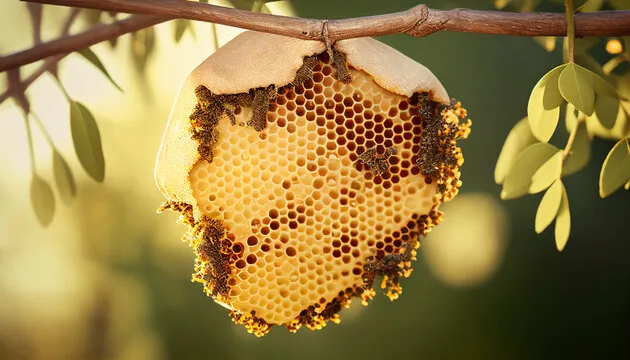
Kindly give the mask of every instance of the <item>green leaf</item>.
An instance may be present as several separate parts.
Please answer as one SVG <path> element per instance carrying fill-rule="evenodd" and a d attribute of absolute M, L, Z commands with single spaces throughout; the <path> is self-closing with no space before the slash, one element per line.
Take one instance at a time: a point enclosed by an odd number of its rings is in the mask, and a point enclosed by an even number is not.
<path fill-rule="evenodd" d="M 618 97 L 617 91 L 613 85 L 601 76 L 597 74 L 591 72 L 589 74 L 591 78 L 591 83 L 594 90 L 596 94 L 616 98 Z"/>
<path fill-rule="evenodd" d="M 87 108 L 82 104 L 70 99 L 70 126 L 76 154 L 81 164 L 86 171 L 95 181 L 100 182 L 104 181 L 105 169 L 104 159 L 99 129 L 93 116 Z"/>
<path fill-rule="evenodd" d="M 62 201 L 66 204 L 70 204 L 77 191 L 75 180 L 69 166 L 63 157 L 55 150 L 53 150 L 53 172 L 57 189 Z"/>
<path fill-rule="evenodd" d="M 508 135 L 503 146 L 495 167 L 494 177 L 497 184 L 502 184 L 505 178 L 517 157 L 522 151 L 530 145 L 538 142 L 531 132 L 527 118 L 522 118 L 512 129 Z"/>
<path fill-rule="evenodd" d="M 547 142 L 553 134 L 557 125 L 560 111 L 559 107 L 564 101 L 559 89 L 558 84 L 559 77 L 563 70 L 568 65 L 560 65 L 550 71 L 541 78 L 535 86 L 530 95 L 528 103 L 528 118 L 532 133 L 542 142 Z"/>
<path fill-rule="evenodd" d="M 562 190 L 562 200 L 556 217 L 555 230 L 555 240 L 557 248 L 560 252 L 563 250 L 568 240 L 570 233 L 571 223 L 569 203 L 567 194 L 564 186 L 561 182 Z"/>
<path fill-rule="evenodd" d="M 600 76 L 604 76 L 605 74 L 603 70 L 602 66 L 593 56 L 588 53 L 584 52 L 585 53 L 576 53 L 574 57 L 575 63 L 584 68 L 595 74 Z"/>
<path fill-rule="evenodd" d="M 630 180 L 630 138 L 625 138 L 615 144 L 607 156 L 604 162 L 600 173 L 599 188 L 600 197 L 604 198 L 613 193 L 628 181 Z"/>
<path fill-rule="evenodd" d="M 609 130 L 613 128 L 616 122 L 619 110 L 620 103 L 618 97 L 612 98 L 605 95 L 600 95 L 598 94 L 595 101 L 595 109 L 594 114 L 601 125 L 605 128 Z"/>
<path fill-rule="evenodd" d="M 532 177 L 542 165 L 546 163 L 550 158 L 560 150 L 554 146 L 547 143 L 538 143 L 531 145 L 521 152 L 512 166 L 504 181 L 501 196 L 502 199 L 515 199 L 528 193 L 532 181 Z"/>
<path fill-rule="evenodd" d="M 37 175 L 33 174 L 30 191 L 31 197 L 31 201 L 34 211 L 39 222 L 42 226 L 47 227 L 51 222 L 53 218 L 55 210 L 55 199 L 51 188 L 48 183 Z"/>
<path fill-rule="evenodd" d="M 566 101 L 572 104 L 580 111 L 590 116 L 591 116 L 594 110 L 595 93 L 592 87 L 591 72 L 576 64 L 568 64 L 563 70 L 559 77 L 558 82 L 560 92 Z"/>
<path fill-rule="evenodd" d="M 233 4 L 234 7 L 238 9 L 251 11 L 256 12 L 260 12 L 261 7 L 267 2 L 273 0 L 229 0 L 229 2 Z"/>
<path fill-rule="evenodd" d="M 89 48 L 85 48 L 77 52 L 80 54 L 97 68 L 103 73 L 118 90 L 123 91 L 121 87 L 115 82 L 103 64 L 96 54 Z"/>
<path fill-rule="evenodd" d="M 138 71 L 143 74 L 150 56 L 152 55 L 155 49 L 155 45 L 156 39 L 155 30 L 153 27 L 149 27 L 136 32 L 132 33 L 131 46 L 132 58 L 135 66 Z"/>
<path fill-rule="evenodd" d="M 548 189 L 542 199 L 537 210 L 535 221 L 535 229 L 536 233 L 540 234 L 549 226 L 556 216 L 560 206 L 562 198 L 562 184 L 561 180 L 557 180 Z"/>
<path fill-rule="evenodd" d="M 534 174 L 531 179 L 531 183 L 528 192 L 531 194 L 537 193 L 546 189 L 555 181 L 561 177 L 563 157 L 563 152 L 559 150 L 542 165 L 539 168 Z"/>
<path fill-rule="evenodd" d="M 178 44 L 181 40 L 186 31 L 189 30 L 194 39 L 196 36 L 192 22 L 186 19 L 177 19 L 173 22 L 174 26 L 174 41 Z"/>
<path fill-rule="evenodd" d="M 586 123 L 582 121 L 578 124 L 578 128 L 570 151 L 568 155 L 565 159 L 562 171 L 562 176 L 568 176 L 577 172 L 583 168 L 588 164 L 591 155 L 590 146 L 590 141 L 587 128 Z"/>
<path fill-rule="evenodd" d="M 582 12 L 592 12 L 597 11 L 602 7 L 604 0 L 588 0 L 584 2 L 583 3 L 583 4 L 576 8 L 576 12 L 578 10 Z"/>

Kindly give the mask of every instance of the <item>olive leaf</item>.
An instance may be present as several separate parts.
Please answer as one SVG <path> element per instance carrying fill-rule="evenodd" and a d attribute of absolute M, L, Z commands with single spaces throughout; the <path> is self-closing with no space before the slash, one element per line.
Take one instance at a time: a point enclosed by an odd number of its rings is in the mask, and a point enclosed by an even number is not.
<path fill-rule="evenodd" d="M 618 113 L 619 112 L 620 102 L 617 97 L 610 97 L 602 94 L 598 94 L 595 101 L 595 106 L 594 115 L 597 119 L 597 120 L 604 128 L 609 130 L 613 128 L 616 122 Z"/>
<path fill-rule="evenodd" d="M 570 233 L 571 223 L 569 203 L 567 194 L 564 186 L 561 182 L 562 192 L 562 199 L 557 213 L 555 227 L 555 238 L 556 246 L 559 251 L 563 250 L 568 240 Z"/>
<path fill-rule="evenodd" d="M 587 128 L 586 123 L 582 121 L 577 125 L 578 127 L 568 156 L 565 158 L 562 171 L 562 176 L 567 176 L 576 173 L 587 165 L 590 159 L 591 154 L 590 147 L 590 140 Z"/>
<path fill-rule="evenodd" d="M 82 104 L 70 99 L 70 122 L 71 132 L 76 154 L 81 164 L 90 177 L 96 181 L 101 183 L 104 179 L 105 171 L 105 166 L 100 134 L 96 121 L 90 111 Z"/>
<path fill-rule="evenodd" d="M 546 142 L 550 139 L 554 132 L 558 122 L 560 111 L 559 107 L 564 101 L 563 97 L 560 93 L 558 83 L 559 77 L 567 65 L 565 64 L 554 68 L 542 77 L 535 86 L 530 95 L 527 109 L 529 122 L 533 135 L 542 142 Z"/>
<path fill-rule="evenodd" d="M 588 0 L 583 2 L 580 6 L 576 7 L 576 11 L 587 12 L 593 12 L 599 10 L 602 6 L 604 2 L 604 0 Z"/>
<path fill-rule="evenodd" d="M 578 65 L 570 63 L 563 70 L 558 79 L 558 84 L 560 92 L 565 100 L 575 106 L 578 110 L 587 115 L 592 116 L 594 110 L 595 94 L 592 84 L 591 78 L 592 80 L 591 72 Z"/>
<path fill-rule="evenodd" d="M 177 19 L 173 22 L 174 28 L 173 30 L 174 40 L 178 44 L 188 29 L 192 37 L 196 39 L 196 35 L 193 24 L 190 20 L 184 19 Z"/>
<path fill-rule="evenodd" d="M 502 184 L 511 167 L 514 163 L 517 157 L 524 149 L 538 141 L 531 132 L 527 118 L 523 118 L 512 128 L 505 141 L 495 167 L 494 177 L 497 184 Z"/>
<path fill-rule="evenodd" d="M 65 204 L 70 204 L 77 191 L 75 180 L 70 168 L 65 160 L 57 150 L 53 150 L 53 172 L 58 193 Z"/>
<path fill-rule="evenodd" d="M 563 157 L 563 152 L 559 150 L 538 168 L 531 179 L 531 183 L 528 192 L 531 194 L 537 193 L 546 189 L 555 181 L 561 177 Z"/>
<path fill-rule="evenodd" d="M 562 180 L 556 180 L 548 189 L 542 199 L 537 210 L 535 221 L 535 231 L 539 234 L 543 232 L 551 223 L 555 218 L 560 206 L 562 198 Z"/>
<path fill-rule="evenodd" d="M 571 133 L 575 127 L 578 123 L 578 115 L 575 114 L 576 110 L 574 106 L 568 103 L 566 104 L 565 113 L 565 127 L 568 133 Z"/>
<path fill-rule="evenodd" d="M 55 210 L 55 199 L 51 188 L 47 182 L 36 174 L 33 173 L 30 190 L 31 201 L 34 211 L 39 222 L 42 226 L 47 227 L 51 222 L 53 218 Z"/>
<path fill-rule="evenodd" d="M 545 163 L 560 150 L 554 146 L 547 143 L 537 143 L 529 146 L 521 152 L 512 166 L 504 181 L 501 196 L 502 199 L 515 199 L 528 193 L 532 182 L 532 177 L 539 169 Z"/>
<path fill-rule="evenodd" d="M 616 143 L 608 154 L 604 162 L 600 173 L 599 188 L 600 197 L 604 198 L 613 193 L 627 182 L 630 180 L 630 138 L 625 138 Z"/>
<path fill-rule="evenodd" d="M 91 63 L 104 74 L 115 87 L 122 92 L 122 88 L 115 82 L 103 64 L 96 54 L 89 48 L 85 48 L 77 52 Z"/>
<path fill-rule="evenodd" d="M 144 74 L 144 70 L 149 59 L 155 49 L 156 37 L 155 30 L 153 27 L 149 27 L 136 32 L 132 33 L 131 42 L 130 41 L 131 47 L 132 59 L 137 70 L 142 74 Z"/>

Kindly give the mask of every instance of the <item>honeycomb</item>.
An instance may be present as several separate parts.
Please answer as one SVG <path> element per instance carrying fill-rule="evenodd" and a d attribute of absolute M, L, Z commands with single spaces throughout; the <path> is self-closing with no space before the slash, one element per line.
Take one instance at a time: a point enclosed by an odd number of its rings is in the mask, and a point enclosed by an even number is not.
<path fill-rule="evenodd" d="M 455 141 L 468 135 L 469 123 L 460 123 L 467 113 L 457 102 L 446 105 L 431 100 L 431 92 L 415 92 L 410 98 L 384 89 L 366 71 L 355 69 L 342 52 L 334 50 L 332 60 L 327 52 L 305 57 L 292 82 L 287 85 L 256 88 L 240 94 L 216 95 L 203 85 L 195 87 L 196 106 L 189 116 L 191 137 L 197 142 L 199 157 L 189 172 L 188 181 L 195 203 L 170 200 L 161 208 L 179 211 L 190 230 L 185 239 L 197 254 L 193 280 L 204 284 L 206 293 L 231 311 L 232 319 L 260 337 L 276 325 L 284 325 L 292 332 L 303 326 L 313 329 L 323 328 L 328 320 L 339 322 L 338 312 L 358 296 L 364 305 L 376 294 L 373 285 L 377 276 L 381 279 L 380 286 L 393 301 L 402 292 L 399 279 L 409 276 L 421 236 L 442 219 L 437 207 L 457 194 L 463 157 Z"/>

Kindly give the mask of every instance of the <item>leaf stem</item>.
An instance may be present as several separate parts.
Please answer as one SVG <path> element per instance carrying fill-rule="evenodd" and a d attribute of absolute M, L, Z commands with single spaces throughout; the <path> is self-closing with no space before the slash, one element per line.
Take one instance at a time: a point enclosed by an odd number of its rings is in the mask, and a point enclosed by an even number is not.
<path fill-rule="evenodd" d="M 24 112 L 24 118 L 27 135 L 28 142 L 30 154 L 30 161 L 32 174 L 35 176 L 36 172 L 35 161 L 34 146 L 32 136 L 32 130 L 29 119 L 28 113 Z"/>
<path fill-rule="evenodd" d="M 576 137 L 577 131 L 580 125 L 580 123 L 584 121 L 585 120 L 580 120 L 579 117 L 575 125 L 570 134 L 565 147 L 562 154 L 563 156 L 563 160 L 567 158 L 570 154 L 572 147 Z"/>
<path fill-rule="evenodd" d="M 575 41 L 575 19 L 574 0 L 565 0 L 565 8 L 567 28 L 568 53 L 568 59 L 569 63 L 574 63 Z"/>
<path fill-rule="evenodd" d="M 54 152 L 58 151 L 57 150 L 52 139 L 52 138 L 47 130 L 43 124 L 43 123 L 36 113 L 32 112 L 31 111 L 31 115 L 35 122 L 38 126 L 44 135 L 46 139 L 53 151 Z"/>

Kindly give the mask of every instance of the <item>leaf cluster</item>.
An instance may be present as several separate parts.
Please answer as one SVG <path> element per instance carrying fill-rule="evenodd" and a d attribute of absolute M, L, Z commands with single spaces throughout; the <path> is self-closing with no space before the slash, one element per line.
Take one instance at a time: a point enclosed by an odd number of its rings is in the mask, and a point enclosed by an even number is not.
<path fill-rule="evenodd" d="M 535 231 L 540 234 L 555 220 L 555 237 L 558 250 L 562 250 L 566 244 L 570 233 L 570 219 L 569 198 L 562 179 L 578 172 L 587 165 L 591 157 L 591 141 L 595 137 L 617 140 L 602 164 L 599 179 L 599 193 L 602 198 L 609 196 L 623 186 L 630 188 L 630 100 L 630 74 L 628 70 L 620 75 L 612 72 L 622 61 L 615 60 L 621 58 L 629 60 L 630 38 L 625 38 L 625 53 L 613 57 L 602 67 L 587 51 L 596 41 L 591 40 L 576 47 L 575 60 L 553 68 L 538 81 L 531 92 L 527 108 L 527 115 L 514 126 L 505 141 L 495 168 L 495 183 L 502 185 L 501 199 L 514 199 L 529 194 L 544 193 L 537 211 L 535 221 Z M 564 116 L 565 128 L 569 135 L 563 148 L 549 143 L 557 129 L 562 113 Z"/>

